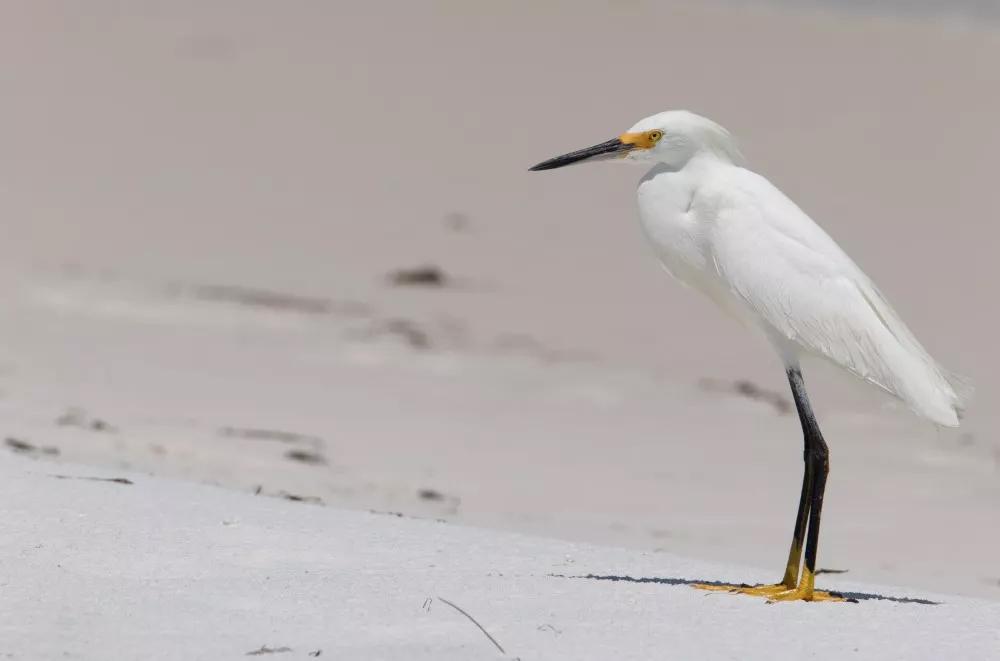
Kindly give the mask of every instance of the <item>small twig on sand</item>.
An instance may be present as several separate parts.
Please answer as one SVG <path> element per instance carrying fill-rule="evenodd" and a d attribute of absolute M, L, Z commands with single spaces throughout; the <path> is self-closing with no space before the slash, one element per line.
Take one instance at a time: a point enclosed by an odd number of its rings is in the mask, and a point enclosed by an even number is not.
<path fill-rule="evenodd" d="M 112 478 L 104 477 L 80 476 L 57 474 L 52 474 L 51 477 L 64 480 L 82 480 L 108 482 L 129 485 L 135 484 L 132 481 L 126 478 L 116 477 Z"/>
<path fill-rule="evenodd" d="M 460 607 L 448 600 L 438 596 L 438 600 L 452 607 L 467 618 L 480 629 L 485 636 L 491 641 L 502 654 L 506 655 L 504 648 L 494 639 L 486 629 L 467 612 Z"/>
<path fill-rule="evenodd" d="M 290 647 L 285 646 L 274 648 L 270 648 L 263 644 L 259 649 L 248 652 L 244 655 L 249 656 L 256 656 L 268 654 L 273 654 L 284 653 L 293 651 Z"/>

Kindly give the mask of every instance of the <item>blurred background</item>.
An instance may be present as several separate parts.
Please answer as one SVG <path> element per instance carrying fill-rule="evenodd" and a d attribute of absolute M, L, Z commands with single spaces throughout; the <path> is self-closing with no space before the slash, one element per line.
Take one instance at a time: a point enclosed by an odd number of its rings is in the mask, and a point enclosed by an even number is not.
<path fill-rule="evenodd" d="M 995 2 L 732 2 L 585 0 L 570 2 L 278 2 L 222 0 L 35 2 L 10 0 L 0 8 L 0 415 L 6 451 L 144 471 L 316 503 L 413 515 L 749 564 L 781 572 L 801 477 L 801 438 L 780 365 L 768 348 L 663 273 L 640 238 L 633 193 L 642 171 L 612 163 L 539 174 L 526 169 L 542 159 L 613 137 L 660 109 L 686 108 L 713 118 L 735 133 L 750 163 L 801 205 L 870 274 L 932 354 L 976 383 L 977 395 L 961 430 L 936 430 L 872 391 L 816 363 L 805 373 L 833 455 L 819 565 L 850 571 L 853 578 L 999 598 L 1000 445 L 998 412 L 996 152 L 1000 151 L 1000 10 Z"/>

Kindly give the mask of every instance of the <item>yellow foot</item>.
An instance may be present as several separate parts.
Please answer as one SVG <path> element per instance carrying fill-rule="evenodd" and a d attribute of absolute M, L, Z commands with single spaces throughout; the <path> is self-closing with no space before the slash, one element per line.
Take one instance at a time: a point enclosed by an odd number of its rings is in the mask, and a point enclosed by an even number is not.
<path fill-rule="evenodd" d="M 783 583 L 771 584 L 754 586 L 737 590 L 738 593 L 754 596 L 762 596 L 770 599 L 777 595 L 794 590 L 794 589 Z"/>
<path fill-rule="evenodd" d="M 716 591 L 767 597 L 794 589 L 783 583 L 752 586 L 748 584 L 715 584 L 695 583 L 691 586 L 697 589 L 711 591 Z"/>
<path fill-rule="evenodd" d="M 821 590 L 805 589 L 801 586 L 794 589 L 787 589 L 783 591 L 767 595 L 769 602 L 788 601 L 826 601 L 839 602 L 848 601 L 844 596 L 838 593 Z"/>
<path fill-rule="evenodd" d="M 765 597 L 769 602 L 786 601 L 852 601 L 837 593 L 814 589 L 814 574 L 807 569 L 803 573 L 798 587 L 791 587 L 784 583 L 752 586 L 748 585 L 716 584 L 694 583 L 691 587 L 712 591 L 722 591 L 731 593 Z"/>
<path fill-rule="evenodd" d="M 741 584 L 703 583 L 690 583 L 691 587 L 698 589 L 709 591 L 728 592 L 735 592 L 752 587 L 747 584 Z"/>

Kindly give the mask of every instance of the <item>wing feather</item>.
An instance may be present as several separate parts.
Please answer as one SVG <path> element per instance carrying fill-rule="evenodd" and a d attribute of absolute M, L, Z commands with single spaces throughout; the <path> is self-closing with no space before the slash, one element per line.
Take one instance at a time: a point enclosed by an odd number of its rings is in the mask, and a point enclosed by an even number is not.
<path fill-rule="evenodd" d="M 920 344 L 874 284 L 817 224 L 761 176 L 756 181 L 734 189 L 738 193 L 718 208 L 712 238 L 713 258 L 721 280 L 727 283 L 733 294 L 759 318 L 768 334 L 786 340 L 805 351 L 827 359 L 905 401 L 913 410 L 939 424 L 955 427 L 969 391 L 960 378 L 941 368 Z"/>

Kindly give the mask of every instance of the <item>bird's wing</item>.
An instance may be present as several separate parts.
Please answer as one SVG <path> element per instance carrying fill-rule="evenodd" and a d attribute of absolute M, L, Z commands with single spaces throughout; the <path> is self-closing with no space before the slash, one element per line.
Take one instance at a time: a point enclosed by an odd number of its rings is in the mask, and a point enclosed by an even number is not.
<path fill-rule="evenodd" d="M 716 207 L 717 216 L 712 228 L 713 255 L 720 279 L 763 322 L 765 331 L 831 361 L 904 400 L 913 410 L 939 424 L 957 426 L 964 396 L 958 379 L 941 368 L 927 353 L 872 282 L 820 227 L 766 180 L 755 175 L 731 190 Z"/>

